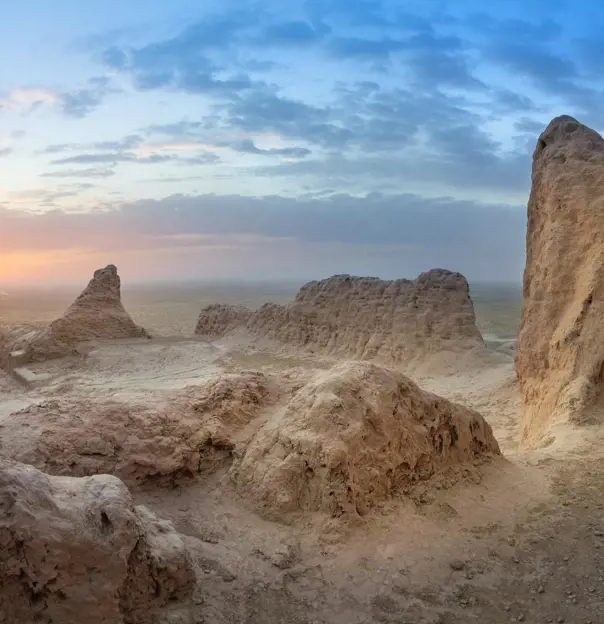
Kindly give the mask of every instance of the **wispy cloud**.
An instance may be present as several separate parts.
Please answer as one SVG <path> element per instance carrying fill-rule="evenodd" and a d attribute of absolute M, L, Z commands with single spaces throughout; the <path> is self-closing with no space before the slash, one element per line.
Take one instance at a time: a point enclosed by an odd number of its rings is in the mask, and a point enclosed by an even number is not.
<path fill-rule="evenodd" d="M 31 110 L 43 104 L 56 104 L 59 100 L 59 94 L 51 90 L 42 88 L 33 87 L 16 87 L 0 95 L 0 109 L 14 109 Z"/>
<path fill-rule="evenodd" d="M 26 113 L 30 113 L 42 106 L 50 106 L 55 108 L 67 117 L 82 118 L 94 111 L 104 100 L 108 94 L 118 92 L 111 84 L 110 79 L 105 77 L 95 77 L 88 80 L 84 87 L 63 91 L 41 87 L 16 87 L 0 95 L 0 110 L 20 110 Z"/>
<path fill-rule="evenodd" d="M 108 168 L 85 168 L 83 169 L 64 169 L 57 171 L 48 172 L 41 174 L 42 177 L 51 178 L 107 178 L 115 175 L 115 170 Z"/>

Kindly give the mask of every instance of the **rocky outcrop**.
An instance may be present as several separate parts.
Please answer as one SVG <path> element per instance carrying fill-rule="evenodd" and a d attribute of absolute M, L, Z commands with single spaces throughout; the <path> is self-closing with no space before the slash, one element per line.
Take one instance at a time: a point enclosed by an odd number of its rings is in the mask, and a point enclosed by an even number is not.
<path fill-rule="evenodd" d="M 279 519 L 290 513 L 322 511 L 334 516 L 364 513 L 395 493 L 405 494 L 420 481 L 440 486 L 455 482 L 462 474 L 499 450 L 489 426 L 478 413 L 425 392 L 399 372 L 365 362 L 349 362 L 321 372 L 293 369 L 281 374 L 267 375 L 255 372 L 217 375 L 202 385 L 183 389 L 159 405 L 124 403 L 115 401 L 75 402 L 64 399 L 33 405 L 2 418 L 2 455 L 56 475 L 78 477 L 107 473 L 117 476 L 130 486 L 174 487 L 202 475 L 227 472 L 235 486 L 263 516 Z"/>
<path fill-rule="evenodd" d="M 115 266 L 109 265 L 103 269 L 96 270 L 89 284 L 62 316 L 51 323 L 48 328 L 33 335 L 25 335 L 15 342 L 12 349 L 26 349 L 30 362 L 61 357 L 77 353 L 76 347 L 85 341 L 148 337 L 146 331 L 141 327 L 137 326 L 122 305 L 120 292 L 121 282 Z"/>
<path fill-rule="evenodd" d="M 553 120 L 539 137 L 533 157 L 532 186 L 528 207 L 527 258 L 524 276 L 524 295 L 521 323 L 516 351 L 516 367 L 524 408 L 522 440 L 528 446 L 539 445 L 548 429 L 557 422 L 568 421 L 578 423 L 602 419 L 601 413 L 593 408 L 599 403 L 604 382 L 604 343 L 599 336 L 604 314 L 604 213 L 602 209 L 604 193 L 604 140 L 595 132 L 570 117 L 564 116 Z"/>
<path fill-rule="evenodd" d="M 355 362 L 342 364 L 321 373 L 295 393 L 278 418 L 269 419 L 258 431 L 231 470 L 231 475 L 241 493 L 248 498 L 261 514 L 272 519 L 278 519 L 289 513 L 323 511 L 335 517 L 345 514 L 363 514 L 396 492 L 404 493 L 419 482 L 441 477 L 441 484 L 452 483 L 462 476 L 459 468 L 466 469 L 500 452 L 489 425 L 479 413 L 423 391 L 401 373 L 372 364 Z"/>
<path fill-rule="evenodd" d="M 6 624 L 50 623 L 73 624 L 151 624 L 155 622 L 158 609 L 170 601 L 186 597 L 192 588 L 194 577 L 184 543 L 168 522 L 158 520 L 148 509 L 134 506 L 128 490 L 118 478 L 106 475 L 87 478 L 50 477 L 32 467 L 0 460 L 0 621 Z"/>
<path fill-rule="evenodd" d="M 304 285 L 291 305 L 266 304 L 254 313 L 224 306 L 215 306 L 201 312 L 197 327 L 198 334 L 216 337 L 240 327 L 255 335 L 300 348 L 322 355 L 360 359 L 373 359 L 410 365 L 437 355 L 443 359 L 443 352 L 460 353 L 484 348 L 484 343 L 475 322 L 475 315 L 467 281 L 461 274 L 437 269 L 419 275 L 418 279 L 385 281 L 379 279 L 339 275 Z"/>
<path fill-rule="evenodd" d="M 12 414 L 2 422 L 3 453 L 12 459 L 26 463 L 53 475 L 85 476 L 106 473 L 118 476 L 132 487 L 151 482 L 156 486 L 170 487 L 206 471 L 210 472 L 230 459 L 236 434 L 274 400 L 273 382 L 262 373 L 248 373 L 217 376 L 201 386 L 188 389 L 163 405 L 122 403 L 115 401 L 78 402 L 59 400 L 34 405 Z"/>
<path fill-rule="evenodd" d="M 195 330 L 195 334 L 204 336 L 209 338 L 223 336 L 237 328 L 243 326 L 254 312 L 244 306 L 236 305 L 216 304 L 212 304 L 202 309 Z"/>

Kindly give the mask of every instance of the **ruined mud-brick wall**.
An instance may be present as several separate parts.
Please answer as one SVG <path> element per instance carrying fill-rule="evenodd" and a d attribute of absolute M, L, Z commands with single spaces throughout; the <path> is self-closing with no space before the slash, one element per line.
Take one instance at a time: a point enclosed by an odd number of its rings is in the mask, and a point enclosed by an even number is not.
<path fill-rule="evenodd" d="M 266 304 L 246 320 L 246 328 L 255 334 L 293 345 L 307 348 L 326 355 L 338 355 L 364 359 L 376 358 L 397 362 L 406 362 L 444 350 L 462 350 L 483 345 L 482 337 L 475 324 L 475 315 L 467 281 L 461 274 L 438 269 L 421 274 L 416 280 L 398 280 L 386 281 L 374 278 L 339 275 L 320 281 L 311 282 L 302 287 L 292 304 L 285 306 Z"/>

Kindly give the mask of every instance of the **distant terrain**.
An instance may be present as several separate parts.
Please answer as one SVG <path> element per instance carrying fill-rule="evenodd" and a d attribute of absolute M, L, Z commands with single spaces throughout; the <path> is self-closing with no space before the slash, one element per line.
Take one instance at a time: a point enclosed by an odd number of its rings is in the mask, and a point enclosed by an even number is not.
<path fill-rule="evenodd" d="M 183 334 L 192 334 L 200 309 L 212 303 L 241 304 L 254 309 L 267 302 L 284 304 L 292 300 L 300 286 L 300 282 L 265 282 L 186 283 L 124 284 L 122 295 L 124 304 L 136 322 L 147 328 L 150 332 L 162 335 Z M 77 286 L 48 288 L 22 287 L 5 288 L 7 295 L 0 301 L 0 324 L 29 324 L 42 327 L 61 315 L 81 289 Z M 515 338 L 519 327 L 522 298 L 522 285 L 477 283 L 470 286 L 477 318 L 477 324 L 483 335 L 494 336 L 502 340 Z"/>

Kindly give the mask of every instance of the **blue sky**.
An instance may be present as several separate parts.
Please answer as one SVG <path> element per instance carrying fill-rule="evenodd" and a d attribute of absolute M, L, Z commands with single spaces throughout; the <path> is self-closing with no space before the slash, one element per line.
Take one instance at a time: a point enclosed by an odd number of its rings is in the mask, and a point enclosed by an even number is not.
<path fill-rule="evenodd" d="M 471 280 L 519 281 L 523 268 L 525 209 L 530 182 L 530 158 L 537 136 L 553 116 L 569 113 L 597 130 L 604 126 L 602 100 L 604 9 L 594 2 L 508 0 L 486 4 L 473 1 L 316 0 L 239 2 L 147 1 L 144 5 L 107 0 L 0 2 L 3 19 L 0 77 L 0 281 L 84 279 L 98 266 L 114 262 L 126 278 L 309 278 L 344 272 L 402 278 L 437 266 L 462 271 Z"/>

